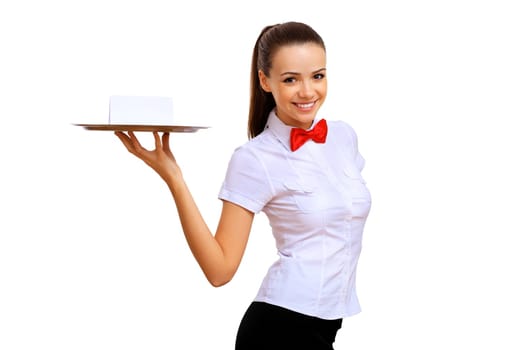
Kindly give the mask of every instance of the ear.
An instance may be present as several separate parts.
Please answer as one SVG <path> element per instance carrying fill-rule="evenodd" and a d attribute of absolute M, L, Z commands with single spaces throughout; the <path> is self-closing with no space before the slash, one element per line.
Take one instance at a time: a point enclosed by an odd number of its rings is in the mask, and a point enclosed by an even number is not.
<path fill-rule="evenodd" d="M 262 70 L 259 70 L 258 72 L 259 82 L 262 89 L 266 92 L 271 92 L 270 85 L 269 87 L 268 79 Z"/>

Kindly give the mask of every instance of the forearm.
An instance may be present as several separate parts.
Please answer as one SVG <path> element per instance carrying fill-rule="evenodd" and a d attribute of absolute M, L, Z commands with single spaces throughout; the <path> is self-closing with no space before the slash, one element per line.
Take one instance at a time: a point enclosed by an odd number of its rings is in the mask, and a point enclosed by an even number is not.
<path fill-rule="evenodd" d="M 224 254 L 223 250 L 203 218 L 185 182 L 182 178 L 176 179 L 169 179 L 166 181 L 174 199 L 183 231 L 188 244 L 191 251 L 208 280 L 212 285 L 217 286 L 224 284 L 231 278 Z"/>
<path fill-rule="evenodd" d="M 184 180 L 181 172 L 169 147 L 169 133 L 164 133 L 161 138 L 157 132 L 153 133 L 155 141 L 155 149 L 150 151 L 144 148 L 133 133 L 116 132 L 116 134 L 128 150 L 143 161 L 159 174 L 169 187 L 175 201 L 183 231 L 190 248 L 197 261 L 210 283 L 215 286 L 224 284 L 231 279 L 240 261 L 247 239 L 251 217 L 246 221 L 245 238 L 237 243 L 224 239 L 217 239 L 218 234 L 213 235 L 204 221 Z M 226 232 L 235 231 L 230 224 Z M 225 251 L 229 252 L 230 259 L 226 259 Z M 235 226 L 238 226 L 239 219 L 234 219 Z M 229 244 L 229 248 L 224 248 L 225 244 Z M 238 233 L 233 237 L 239 237 Z"/>

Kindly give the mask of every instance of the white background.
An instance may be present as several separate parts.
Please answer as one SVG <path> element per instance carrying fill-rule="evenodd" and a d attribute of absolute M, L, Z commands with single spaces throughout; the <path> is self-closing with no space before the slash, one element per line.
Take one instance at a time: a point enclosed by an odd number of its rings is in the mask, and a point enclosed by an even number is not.
<path fill-rule="evenodd" d="M 0 6 L 0 166 L 0 349 L 233 349 L 236 329 L 244 311 L 254 296 L 266 269 L 276 256 L 265 216 L 257 216 L 245 257 L 232 283 L 218 289 L 210 287 L 187 248 L 169 192 L 156 174 L 127 152 L 112 133 L 87 131 L 70 124 L 107 122 L 109 95 L 154 95 L 174 98 L 177 121 L 183 124 L 210 125 L 210 129 L 187 135 L 173 134 L 171 145 L 203 214 L 214 230 L 221 207 L 217 195 L 232 149 L 246 141 L 249 72 L 252 46 L 263 26 L 289 20 L 307 21 L 323 36 L 327 44 L 329 95 L 322 113 L 328 119 L 346 119 L 356 130 L 367 164 L 363 173 L 373 195 L 373 206 L 365 232 L 364 246 L 358 273 L 358 291 L 364 312 L 345 320 L 336 342 L 336 349 L 525 349 L 524 328 L 524 180 L 525 14 L 518 1 L 260 1 L 49 1 L 3 1 Z M 140 135 L 148 146 L 150 134 Z"/>

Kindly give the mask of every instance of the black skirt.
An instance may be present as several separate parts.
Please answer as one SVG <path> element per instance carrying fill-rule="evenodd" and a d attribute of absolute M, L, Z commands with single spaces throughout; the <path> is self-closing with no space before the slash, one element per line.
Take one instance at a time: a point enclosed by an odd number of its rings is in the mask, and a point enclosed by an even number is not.
<path fill-rule="evenodd" d="M 292 350 L 296 349 L 307 350 L 333 350 L 333 345 L 337 332 L 341 327 L 342 323 L 342 319 L 328 320 L 306 315 L 277 306 L 262 302 L 253 302 L 249 307 L 241 321 L 238 331 L 236 341 L 235 350 Z"/>

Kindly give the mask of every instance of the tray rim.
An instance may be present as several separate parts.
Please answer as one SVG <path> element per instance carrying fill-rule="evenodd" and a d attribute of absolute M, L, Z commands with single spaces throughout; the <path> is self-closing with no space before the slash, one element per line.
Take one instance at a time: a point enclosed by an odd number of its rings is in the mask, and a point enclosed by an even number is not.
<path fill-rule="evenodd" d="M 202 129 L 207 129 L 211 127 L 207 126 L 200 126 L 165 124 L 161 125 L 151 124 L 101 124 L 79 123 L 71 123 L 76 126 L 82 127 L 87 130 L 94 131 L 125 131 L 148 132 L 152 132 L 156 131 L 161 132 L 195 132 Z"/>

